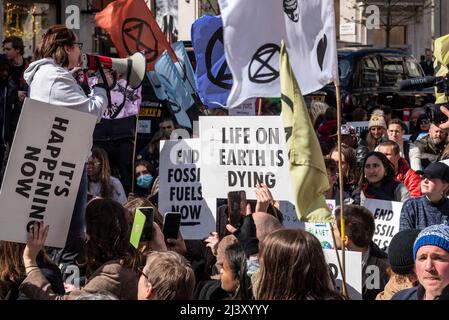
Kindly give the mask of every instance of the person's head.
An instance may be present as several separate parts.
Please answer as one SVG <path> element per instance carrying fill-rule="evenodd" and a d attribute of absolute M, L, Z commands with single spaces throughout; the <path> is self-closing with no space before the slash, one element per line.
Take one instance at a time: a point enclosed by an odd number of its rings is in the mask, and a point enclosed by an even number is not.
<path fill-rule="evenodd" d="M 265 239 L 267 235 L 279 229 L 282 229 L 283 227 L 282 223 L 274 216 L 270 214 L 263 212 L 254 212 L 252 215 L 256 229 L 256 236 L 260 243 Z"/>
<path fill-rule="evenodd" d="M 164 251 L 160 252 L 153 252 L 148 255 L 146 264 L 141 273 L 138 284 L 138 300 L 189 300 L 193 298 L 193 293 L 195 285 L 195 276 L 192 268 L 187 260 L 179 254 L 173 251 Z"/>
<path fill-rule="evenodd" d="M 425 294 L 427 299 L 434 299 L 441 295 L 442 291 L 449 285 L 449 226 L 445 225 L 433 225 L 422 230 L 419 234 L 413 246 L 413 254 L 415 262 L 415 268 L 418 279 L 420 283 L 425 289 Z"/>
<path fill-rule="evenodd" d="M 363 162 L 362 168 L 363 172 L 362 179 L 361 178 L 362 185 L 369 184 L 378 184 L 391 179 L 395 176 L 393 165 L 383 153 L 375 151 L 371 151 L 373 152 L 368 153 Z"/>
<path fill-rule="evenodd" d="M 393 119 L 389 122 L 387 132 L 389 140 L 395 141 L 396 143 L 401 144 L 402 144 L 403 140 L 403 135 L 404 135 L 406 131 L 406 127 L 403 121 L 399 119 L 395 118 L 397 119 Z"/>
<path fill-rule="evenodd" d="M 416 171 L 417 174 L 421 175 L 421 190 L 422 194 L 427 196 L 431 201 L 438 201 L 445 197 L 448 193 L 449 189 L 449 167 L 445 163 L 441 162 L 432 163 L 423 170 Z"/>
<path fill-rule="evenodd" d="M 5 55 L 0 55 L 0 83 L 4 83 L 8 80 L 10 73 L 10 65 Z"/>
<path fill-rule="evenodd" d="M 0 299 L 6 298 L 5 297 L 7 289 L 11 283 L 18 283 L 27 276 L 25 270 L 23 263 L 22 256 L 25 245 L 17 243 L 5 241 L 0 241 Z"/>
<path fill-rule="evenodd" d="M 55 63 L 65 68 L 70 69 L 78 66 L 80 61 L 82 44 L 78 42 L 78 36 L 70 29 L 69 29 L 64 25 L 55 25 L 51 27 L 43 34 L 42 39 L 35 52 L 36 59 L 51 58 L 55 61 Z"/>
<path fill-rule="evenodd" d="M 14 36 L 9 36 L 4 39 L 2 43 L 3 45 L 3 50 L 6 56 L 9 61 L 13 61 L 17 59 L 18 57 L 22 57 L 24 54 L 24 45 L 23 41 L 20 37 Z"/>
<path fill-rule="evenodd" d="M 96 269 L 103 264 L 112 260 L 119 260 L 122 265 L 133 268 L 137 260 L 137 253 L 130 243 L 130 235 L 131 227 L 127 219 L 127 213 L 121 204 L 111 199 L 99 199 L 90 200 L 87 206 L 85 215 L 86 221 L 86 237 L 87 241 L 86 248 L 87 264 L 91 271 Z"/>
<path fill-rule="evenodd" d="M 88 159 L 87 166 L 87 173 L 89 181 L 100 182 L 101 188 L 101 197 L 106 198 L 112 196 L 112 188 L 110 182 L 111 172 L 109 163 L 108 156 L 105 150 L 100 148 L 93 148 L 91 155 Z"/>
<path fill-rule="evenodd" d="M 383 116 L 380 116 L 376 114 L 373 114 L 370 119 L 368 126 L 369 134 L 374 140 L 378 140 L 382 138 L 383 134 L 384 135 L 387 128 L 386 126 L 386 122 Z"/>
<path fill-rule="evenodd" d="M 388 249 L 388 260 L 391 268 L 393 272 L 399 275 L 408 275 L 414 272 L 414 267 L 413 246 L 416 239 L 421 230 L 414 229 L 407 229 L 399 232 L 395 234 L 390 243 Z"/>
<path fill-rule="evenodd" d="M 263 242 L 261 248 L 259 260 L 260 262 L 260 278 L 256 294 L 256 299 L 263 300 L 292 300 L 315 299 L 325 299 L 340 298 L 339 293 L 335 290 L 327 263 L 326 263 L 321 245 L 318 239 L 311 234 L 303 230 L 282 229 L 269 234 Z"/>
<path fill-rule="evenodd" d="M 366 208 L 358 205 L 345 205 L 344 208 L 345 232 L 345 246 L 350 250 L 363 252 L 368 249 L 374 235 L 375 225 L 373 214 Z M 341 212 L 339 206 L 335 211 L 335 217 L 336 223 L 333 224 L 333 232 L 335 236 L 337 248 L 341 249 L 342 245 L 340 232 L 341 228 L 340 220 Z"/>
<path fill-rule="evenodd" d="M 357 166 L 357 158 L 355 149 L 346 145 L 341 145 L 341 150 L 342 170 L 343 176 L 351 183 L 357 184 L 359 179 L 359 170 Z M 333 148 L 329 154 L 329 157 L 334 160 L 338 163 L 339 159 L 338 148 L 337 146 Z"/>
<path fill-rule="evenodd" d="M 400 149 L 399 145 L 395 142 L 390 140 L 382 142 L 381 142 L 378 147 L 378 151 L 384 154 L 391 163 L 395 169 L 398 167 L 398 163 L 400 158 L 401 158 L 400 153 Z"/>
<path fill-rule="evenodd" d="M 385 122 L 388 123 L 391 121 L 391 116 L 392 118 L 393 111 L 391 107 L 387 105 L 380 105 L 380 110 L 382 111 Z"/>
<path fill-rule="evenodd" d="M 238 242 L 237 238 L 234 235 L 230 234 L 232 235 L 227 235 L 220 240 L 217 247 L 217 253 L 216 262 L 215 266 L 219 274 L 221 274 L 221 272 L 225 258 L 225 252 L 227 248 L 228 247 L 233 244 Z"/>
<path fill-rule="evenodd" d="M 367 121 L 368 119 L 368 115 L 366 110 L 360 107 L 356 107 L 351 114 L 351 117 L 352 121 Z"/>
<path fill-rule="evenodd" d="M 329 184 L 330 188 L 331 188 L 337 183 L 338 179 L 338 164 L 334 159 L 328 158 L 324 158 L 327 173 Z"/>
<path fill-rule="evenodd" d="M 433 60 L 433 54 L 432 50 L 428 49 L 426 49 L 425 54 L 425 56 L 426 60 L 431 61 Z"/>
<path fill-rule="evenodd" d="M 163 131 L 165 136 L 169 138 L 172 132 L 175 128 L 174 121 L 170 118 L 164 118 L 159 124 L 159 128 Z"/>
<path fill-rule="evenodd" d="M 220 279 L 221 283 L 221 288 L 232 295 L 233 295 L 234 299 L 245 300 L 249 300 L 251 297 L 251 282 L 249 277 L 247 274 L 247 266 L 246 262 L 247 258 L 243 249 L 238 242 L 230 245 L 225 249 L 225 255 Z"/>
<path fill-rule="evenodd" d="M 418 133 L 419 132 L 428 132 L 431 126 L 430 120 L 427 114 L 420 114 L 418 118 L 416 124 Z"/>
<path fill-rule="evenodd" d="M 423 107 L 417 107 L 412 110 L 410 118 L 410 121 L 412 125 L 416 126 L 419 116 L 426 113 Z"/>
<path fill-rule="evenodd" d="M 429 137 L 433 144 L 437 145 L 445 141 L 446 137 L 446 133 L 438 126 L 432 123 L 430 126 L 429 133 Z"/>
<path fill-rule="evenodd" d="M 152 165 L 148 162 L 144 160 L 140 160 L 135 163 L 135 174 L 137 186 L 148 191 L 156 175 L 156 171 Z"/>
<path fill-rule="evenodd" d="M 335 107 L 329 107 L 325 110 L 324 115 L 324 120 L 327 121 L 336 120 L 337 118 L 337 111 Z"/>
<path fill-rule="evenodd" d="M 420 62 L 421 62 L 425 61 L 425 55 L 420 55 Z"/>
<path fill-rule="evenodd" d="M 356 148 L 358 143 L 357 138 L 356 129 L 350 125 L 344 123 L 341 127 L 341 134 L 342 144 L 345 144 L 353 148 Z"/>

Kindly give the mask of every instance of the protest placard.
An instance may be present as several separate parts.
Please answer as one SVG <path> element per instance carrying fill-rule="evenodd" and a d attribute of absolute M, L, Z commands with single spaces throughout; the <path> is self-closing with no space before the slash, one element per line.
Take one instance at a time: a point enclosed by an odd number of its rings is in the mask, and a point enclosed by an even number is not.
<path fill-rule="evenodd" d="M 97 116 L 70 109 L 28 99 L 24 103 L 8 162 L 0 196 L 0 239 L 13 242 L 26 243 L 27 235 L 27 230 L 33 223 L 42 221 L 50 226 L 46 245 L 60 248 L 64 247 L 66 240 L 83 168 L 91 147 L 93 131 L 97 120 Z"/>
<path fill-rule="evenodd" d="M 351 300 L 362 300 L 362 256 L 361 252 L 349 251 L 345 251 L 345 263 L 346 285 L 348 290 L 348 294 Z M 342 285 L 342 278 L 341 271 L 339 267 L 338 260 L 336 255 L 336 251 L 332 249 L 323 249 L 325 259 L 331 270 L 331 273 L 336 283 L 337 288 L 340 289 Z M 339 249 L 338 253 L 341 261 L 342 259 L 342 253 Z"/>
<path fill-rule="evenodd" d="M 361 133 L 366 130 L 368 129 L 368 127 L 369 121 L 356 121 L 354 122 L 348 122 L 347 124 L 351 125 L 352 126 L 356 129 L 356 133 L 360 138 Z"/>
<path fill-rule="evenodd" d="M 288 201 L 279 201 L 279 209 L 281 212 L 283 216 L 283 226 L 288 229 L 304 229 L 304 223 L 299 220 L 296 211 L 295 206 L 292 202 Z"/>
<path fill-rule="evenodd" d="M 216 229 L 216 203 L 215 199 L 209 201 L 203 198 L 200 180 L 200 143 L 199 139 L 185 139 L 181 140 L 161 141 L 160 152 L 159 183 L 159 198 L 158 203 L 159 211 L 163 214 L 166 212 L 180 212 L 182 217 L 181 224 L 181 233 L 184 239 L 202 239 L 207 236 Z"/>
<path fill-rule="evenodd" d="M 333 244 L 332 231 L 330 223 L 310 223 L 306 222 L 305 225 L 305 231 L 306 231 L 312 234 L 317 237 L 320 242 L 323 249 L 333 249 L 334 245 Z"/>
<path fill-rule="evenodd" d="M 290 179 L 289 164 L 286 152 L 285 137 L 282 120 L 279 116 L 246 116 L 222 117 L 216 116 L 214 117 L 200 117 L 200 129 L 202 169 L 201 181 L 203 186 L 204 195 L 209 198 L 226 198 L 229 191 L 245 190 L 248 199 L 256 199 L 255 188 L 257 184 L 265 184 L 270 190 L 275 200 L 291 200 L 292 187 Z"/>
<path fill-rule="evenodd" d="M 257 98 L 250 98 L 241 104 L 233 108 L 230 108 L 228 112 L 229 112 L 229 116 L 255 116 L 256 104 Z"/>
<path fill-rule="evenodd" d="M 336 202 L 334 199 L 326 199 L 326 202 L 330 211 L 331 211 L 332 215 L 335 216 Z"/>
<path fill-rule="evenodd" d="M 402 202 L 388 201 L 372 199 L 366 199 L 364 205 L 368 209 L 373 213 L 375 221 L 375 231 L 374 235 L 373 240 L 380 248 L 384 250 L 388 247 L 391 240 L 396 233 L 399 232 L 400 220 L 401 211 L 403 203 Z"/>

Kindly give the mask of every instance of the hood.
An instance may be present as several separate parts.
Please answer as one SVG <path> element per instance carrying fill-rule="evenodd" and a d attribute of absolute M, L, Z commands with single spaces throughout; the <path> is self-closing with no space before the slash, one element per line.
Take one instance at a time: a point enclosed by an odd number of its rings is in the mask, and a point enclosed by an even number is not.
<path fill-rule="evenodd" d="M 52 58 L 44 58 L 31 63 L 25 71 L 24 74 L 24 78 L 27 84 L 30 85 L 33 79 L 35 74 L 39 68 L 43 65 L 52 65 L 56 67 L 59 67 L 54 61 Z"/>

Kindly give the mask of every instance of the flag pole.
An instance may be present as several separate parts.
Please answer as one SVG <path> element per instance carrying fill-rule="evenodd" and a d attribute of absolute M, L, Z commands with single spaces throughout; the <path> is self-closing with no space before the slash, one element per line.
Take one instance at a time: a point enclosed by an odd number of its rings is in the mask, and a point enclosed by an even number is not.
<path fill-rule="evenodd" d="M 342 265 L 338 251 L 336 240 L 335 236 L 332 230 L 333 228 L 332 223 L 329 223 L 332 237 L 334 249 L 335 251 L 338 263 L 338 264 L 341 274 L 343 274 L 343 269 Z M 342 281 L 342 289 L 346 298 L 350 298 L 345 294 L 347 294 L 347 290 L 346 281 Z"/>
<path fill-rule="evenodd" d="M 344 209 L 343 186 L 343 180 L 341 150 L 341 107 L 340 88 L 339 83 L 334 81 L 334 83 L 336 90 L 336 95 L 337 117 L 337 126 L 338 148 L 338 157 L 339 187 L 340 209 L 340 225 L 341 229 L 340 231 L 342 247 L 342 275 L 343 285 L 342 287 L 344 296 L 347 296 L 346 284 L 345 261 L 345 230 Z"/>
<path fill-rule="evenodd" d="M 258 100 L 258 116 L 260 116 L 262 111 L 262 98 L 261 97 L 257 98 Z"/>
<path fill-rule="evenodd" d="M 131 192 L 134 193 L 134 187 L 135 171 L 135 167 L 136 149 L 136 144 L 138 132 L 137 133 L 138 129 L 139 117 L 140 107 L 136 117 L 135 135 L 134 138 L 133 154 L 132 163 L 132 183 L 131 188 L 132 186 Z"/>

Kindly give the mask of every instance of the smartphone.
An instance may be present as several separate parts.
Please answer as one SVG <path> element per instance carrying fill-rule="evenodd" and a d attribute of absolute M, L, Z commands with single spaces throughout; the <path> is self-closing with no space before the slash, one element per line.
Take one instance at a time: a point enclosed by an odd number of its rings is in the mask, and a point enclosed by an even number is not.
<path fill-rule="evenodd" d="M 241 222 L 246 210 L 246 203 L 247 205 L 246 196 L 246 191 L 233 191 L 228 193 L 228 215 L 229 223 L 236 228 L 240 227 Z"/>
<path fill-rule="evenodd" d="M 131 233 L 130 241 L 132 245 L 136 248 L 138 248 L 140 241 L 152 241 L 153 231 L 154 209 L 151 207 L 140 207 L 135 209 L 135 213 L 134 220 Z"/>
<path fill-rule="evenodd" d="M 166 212 L 164 216 L 163 229 L 162 231 L 164 235 L 165 240 L 170 239 L 177 239 L 180 227 L 181 221 L 181 213 L 179 212 Z"/>

